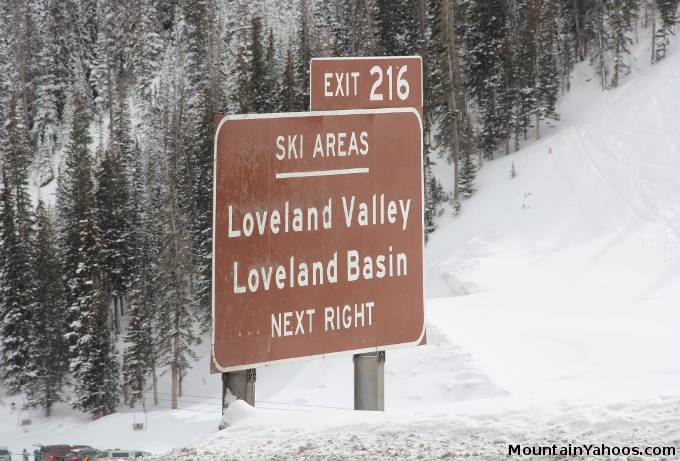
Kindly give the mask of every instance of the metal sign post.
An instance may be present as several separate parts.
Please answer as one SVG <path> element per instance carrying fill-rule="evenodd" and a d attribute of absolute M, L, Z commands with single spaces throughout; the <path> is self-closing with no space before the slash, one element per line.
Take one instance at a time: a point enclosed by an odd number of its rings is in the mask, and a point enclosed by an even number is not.
<path fill-rule="evenodd" d="M 354 371 L 354 410 L 363 410 L 384 411 L 384 378 L 385 350 L 371 353 L 357 354 L 353 355 Z"/>
<path fill-rule="evenodd" d="M 222 412 L 224 415 L 224 410 L 229 406 L 231 398 L 242 400 L 255 407 L 255 394 L 256 372 L 255 368 L 246 369 L 222 373 Z"/>

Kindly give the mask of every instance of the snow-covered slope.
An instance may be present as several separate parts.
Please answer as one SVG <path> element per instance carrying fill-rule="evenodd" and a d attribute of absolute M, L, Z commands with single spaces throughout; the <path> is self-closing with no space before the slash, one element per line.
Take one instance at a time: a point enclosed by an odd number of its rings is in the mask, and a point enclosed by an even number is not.
<path fill-rule="evenodd" d="M 619 88 L 602 94 L 595 82 L 587 82 L 591 71 L 585 64 L 576 71 L 574 87 L 561 104 L 562 121 L 551 134 L 512 155 L 486 164 L 480 176 L 479 192 L 465 205 L 465 211 L 459 218 L 445 217 L 428 248 L 428 296 L 435 299 L 430 304 L 431 321 L 446 326 L 446 336 L 471 354 L 492 380 L 510 393 L 554 398 L 651 396 L 661 393 L 677 393 L 680 388 L 680 335 L 676 334 L 680 319 L 680 164 L 680 54 L 676 53 L 658 65 L 636 64 L 633 76 Z M 510 178 L 511 162 L 515 163 L 517 178 Z"/>
<path fill-rule="evenodd" d="M 231 427 L 214 435 L 219 421 L 220 376 L 208 374 L 207 354 L 198 362 L 186 383 L 180 411 L 167 411 L 167 399 L 149 410 L 147 432 L 134 433 L 131 426 L 137 415 L 127 411 L 92 423 L 62 406 L 50 421 L 34 416 L 34 424 L 23 429 L 16 426 L 16 414 L 0 420 L 0 442 L 17 451 L 34 443 L 88 443 L 102 448 L 116 446 L 149 450 L 157 453 L 197 443 L 198 449 L 172 455 L 180 459 L 273 459 L 328 459 L 361 459 L 426 454 L 447 457 L 485 453 L 493 460 L 506 453 L 508 442 L 565 443 L 573 441 L 680 445 L 680 334 L 680 142 L 680 55 L 675 48 L 665 61 L 650 67 L 641 47 L 632 74 L 619 89 L 602 93 L 586 63 L 576 69 L 572 89 L 560 102 L 561 121 L 538 141 L 528 141 L 519 152 L 485 164 L 478 178 L 479 191 L 464 206 L 464 212 L 456 217 L 446 210 L 426 249 L 428 346 L 388 352 L 386 367 L 386 414 L 352 413 L 352 365 L 351 356 L 273 366 L 258 370 L 257 410 L 234 404 L 226 418 Z M 7 415 L 10 399 L 2 397 L 0 411 Z M 440 164 L 439 173 L 446 184 L 447 167 Z M 169 389 L 166 376 L 160 386 L 166 397 Z M 517 178 L 510 178 L 511 161 L 516 165 Z"/>

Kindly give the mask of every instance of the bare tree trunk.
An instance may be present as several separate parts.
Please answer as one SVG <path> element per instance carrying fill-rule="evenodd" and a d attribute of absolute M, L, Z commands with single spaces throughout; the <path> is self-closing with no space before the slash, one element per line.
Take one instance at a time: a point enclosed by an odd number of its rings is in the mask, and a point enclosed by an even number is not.
<path fill-rule="evenodd" d="M 115 297 L 113 299 L 113 311 L 112 330 L 117 337 L 118 333 L 118 316 L 117 301 Z"/>
<path fill-rule="evenodd" d="M 656 58 L 655 54 L 656 50 L 656 12 L 655 1 L 652 1 L 651 6 L 651 19 L 652 31 L 651 38 L 652 36 L 651 43 L 651 52 L 650 61 L 652 64 L 655 63 Z"/>
<path fill-rule="evenodd" d="M 639 31 L 638 33 L 639 25 L 639 5 L 636 1 L 635 6 L 634 22 L 635 28 L 635 43 L 637 44 L 639 41 Z"/>
<path fill-rule="evenodd" d="M 179 279 L 182 275 L 177 270 L 173 270 L 173 277 L 175 278 L 176 292 L 176 301 L 174 317 L 174 332 L 172 342 L 172 363 L 171 367 L 172 379 L 172 409 L 177 409 L 177 401 L 180 391 L 180 375 L 179 362 L 180 356 L 179 315 L 179 306 L 182 301 L 179 299 L 182 295 Z M 171 232 L 173 236 L 174 256 L 180 255 L 177 241 L 177 228 L 175 216 L 175 207 L 174 203 L 175 197 L 174 190 L 171 190 L 171 206 L 170 216 L 171 224 Z"/>
<path fill-rule="evenodd" d="M 206 12 L 208 24 L 207 41 L 207 58 L 209 81 L 207 108 L 209 114 L 212 115 L 216 113 L 215 105 L 217 94 L 217 75 L 215 63 L 216 47 L 218 42 L 216 38 L 213 10 L 213 0 L 208 0 L 206 7 L 209 10 Z"/>
<path fill-rule="evenodd" d="M 572 7 L 574 14 L 574 20 L 576 39 L 576 47 L 577 57 L 580 62 L 585 60 L 585 56 L 582 30 L 580 22 L 578 6 L 578 0 L 572 0 Z"/>
<path fill-rule="evenodd" d="M 538 112 L 536 114 L 536 140 L 539 140 L 540 138 L 540 116 Z"/>
<path fill-rule="evenodd" d="M 619 46 L 618 40 L 612 51 L 614 58 L 614 68 L 613 70 L 614 74 L 612 78 L 612 87 L 614 88 L 618 87 L 619 82 L 620 66 L 620 61 L 622 58 Z"/>
<path fill-rule="evenodd" d="M 171 409 L 178 409 L 178 383 L 179 369 L 174 363 L 171 367 Z"/>
<path fill-rule="evenodd" d="M 598 13 L 598 38 L 600 65 L 601 83 L 603 92 L 607 87 L 606 82 L 605 55 L 604 38 L 603 9 L 602 1 L 599 0 L 597 4 Z"/>
<path fill-rule="evenodd" d="M 351 7 L 350 16 L 351 14 L 350 23 L 350 51 L 352 55 L 356 55 L 356 0 L 351 0 Z"/>
<path fill-rule="evenodd" d="M 424 76 L 428 75 L 427 56 L 427 15 L 426 0 L 419 0 L 419 43 L 420 53 L 422 60 L 423 74 Z M 426 118 L 425 114 L 425 107 L 423 107 L 423 124 Z M 423 102 L 425 106 L 425 95 L 423 95 Z"/>
<path fill-rule="evenodd" d="M 453 200 L 455 205 L 459 200 L 459 159 L 460 145 L 458 121 L 458 109 L 459 103 L 457 95 L 458 87 L 458 71 L 456 33 L 456 22 L 454 6 L 450 0 L 441 0 L 443 4 L 442 12 L 444 12 L 445 28 L 447 32 L 447 60 L 449 79 L 451 83 L 450 96 L 451 109 L 453 112 L 451 131 L 453 139 L 453 145 L 452 160 L 454 167 L 453 190 Z"/>
<path fill-rule="evenodd" d="M 29 107 L 28 94 L 29 93 L 27 72 L 28 52 L 26 48 L 29 45 L 22 40 L 15 40 L 16 46 L 15 52 L 16 60 L 16 65 L 21 83 L 21 99 L 23 107 L 22 115 L 26 128 L 30 129 Z M 17 1 L 15 4 L 14 14 L 15 14 L 14 20 L 17 27 L 17 35 L 22 28 L 18 25 L 28 21 L 28 11 L 19 9 L 23 6 L 26 10 L 29 4 Z"/>
<path fill-rule="evenodd" d="M 158 404 L 158 379 L 155 366 L 154 364 L 152 367 L 152 385 L 153 391 L 154 405 L 157 406 Z"/>
<path fill-rule="evenodd" d="M 104 36 L 105 44 L 104 42 L 105 52 L 106 66 L 107 88 L 107 96 L 109 108 L 109 146 L 113 138 L 113 130 L 114 126 L 113 119 L 113 101 L 112 86 L 111 69 L 110 71 L 111 63 L 111 59 L 109 50 L 109 46 L 108 27 L 106 20 L 103 26 L 104 32 Z"/>
<path fill-rule="evenodd" d="M 374 27 L 374 23 L 371 9 L 370 8 L 370 0 L 363 0 L 366 17 L 369 34 L 369 45 L 372 53 L 377 53 L 377 47 L 375 42 L 376 36 Z"/>
<path fill-rule="evenodd" d="M 430 130 L 429 116 L 426 107 L 429 107 L 429 101 L 426 101 L 426 95 L 423 93 L 423 134 L 423 165 L 424 169 L 423 174 L 424 183 L 423 188 L 426 192 L 424 195 L 424 203 L 425 209 L 429 209 L 431 199 L 430 194 L 426 191 L 429 179 L 427 174 L 429 162 Z M 426 0 L 419 0 L 418 5 L 419 35 L 419 47 L 422 60 L 423 76 L 428 75 L 427 68 L 427 40 L 426 36 L 427 26 L 427 17 Z"/>
<path fill-rule="evenodd" d="M 173 260 L 171 263 L 173 267 L 172 274 L 175 293 L 175 300 L 173 325 L 174 329 L 172 340 L 171 391 L 171 408 L 176 410 L 178 402 L 178 398 L 181 394 L 180 357 L 181 359 L 180 340 L 180 327 L 181 307 L 183 302 L 184 288 L 182 281 L 185 275 L 180 263 L 181 251 L 179 240 L 179 226 L 178 217 L 179 211 L 177 207 L 177 193 L 174 181 L 170 173 L 170 165 L 166 164 L 167 183 L 169 188 L 168 194 L 169 208 L 169 222 L 170 226 L 169 233 L 172 242 Z"/>
<path fill-rule="evenodd" d="M 124 403 L 127 403 L 129 401 L 128 382 L 128 376 L 127 359 L 124 354 L 123 357 L 123 385 Z"/>

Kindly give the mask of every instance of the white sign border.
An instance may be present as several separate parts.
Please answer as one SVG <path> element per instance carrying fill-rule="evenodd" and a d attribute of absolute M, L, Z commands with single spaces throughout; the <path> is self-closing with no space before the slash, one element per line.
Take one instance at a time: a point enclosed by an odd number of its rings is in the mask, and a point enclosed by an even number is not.
<path fill-rule="evenodd" d="M 406 347 L 420 344 L 426 332 L 425 311 L 425 268 L 424 253 L 425 247 L 423 161 L 423 126 L 422 119 L 418 110 L 412 107 L 397 108 L 365 109 L 322 111 L 294 112 L 263 114 L 251 114 L 229 115 L 223 116 L 216 129 L 214 138 L 213 181 L 213 214 L 211 296 L 212 327 L 211 342 L 211 362 L 219 372 L 227 372 L 267 366 L 275 364 L 323 358 L 328 357 L 372 352 Z M 420 129 L 420 170 L 421 198 L 423 202 L 421 209 L 421 223 L 422 269 L 423 323 L 419 337 L 411 342 L 357 349 L 346 350 L 328 353 L 288 358 L 222 368 L 215 358 L 215 271 L 216 199 L 216 174 L 217 150 L 219 135 L 223 123 L 235 120 L 268 119 L 321 116 L 369 115 L 383 113 L 413 113 L 418 120 Z"/>

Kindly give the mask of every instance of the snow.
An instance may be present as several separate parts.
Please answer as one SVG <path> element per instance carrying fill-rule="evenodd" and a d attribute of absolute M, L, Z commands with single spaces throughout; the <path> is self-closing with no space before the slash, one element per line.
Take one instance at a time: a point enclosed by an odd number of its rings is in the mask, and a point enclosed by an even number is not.
<path fill-rule="evenodd" d="M 577 69 L 574 88 L 562 101 L 560 126 L 540 141 L 530 143 L 516 154 L 486 164 L 480 177 L 479 191 L 466 205 L 460 218 L 446 217 L 430 240 L 428 255 L 428 298 L 438 298 L 429 305 L 430 315 L 454 342 L 470 353 L 502 388 L 514 395 L 530 395 L 536 398 L 614 398 L 647 397 L 676 392 L 680 384 L 680 362 L 675 354 L 680 344 L 676 330 L 680 316 L 675 301 L 680 293 L 680 181 L 677 172 L 680 167 L 680 95 L 677 90 L 680 56 L 676 53 L 654 67 L 636 65 L 633 76 L 619 89 L 602 94 L 590 78 L 587 64 Z M 511 161 L 516 165 L 518 177 L 510 179 Z"/>
<path fill-rule="evenodd" d="M 647 50 L 640 44 L 632 73 L 618 89 L 602 93 L 587 63 L 576 68 L 571 91 L 560 102 L 561 121 L 553 128 L 542 127 L 543 139 L 526 141 L 519 152 L 485 164 L 478 178 L 479 191 L 464 204 L 460 217 L 446 210 L 426 248 L 426 271 L 428 346 L 388 351 L 386 366 L 386 413 L 352 412 L 352 359 L 348 356 L 258 368 L 256 409 L 236 401 L 225 417 L 228 428 L 218 432 L 220 375 L 208 375 L 208 344 L 201 345 L 200 358 L 185 382 L 179 410 L 169 411 L 169 376 L 162 376 L 160 406 L 149 405 L 146 432 L 133 432 L 132 425 L 142 413 L 126 410 L 95 422 L 61 404 L 49 420 L 33 414 L 33 425 L 20 428 L 7 406 L 20 398 L 0 395 L 0 443 L 16 452 L 35 443 L 87 443 L 99 448 L 135 448 L 159 454 L 184 447 L 162 459 L 401 459 L 475 457 L 494 460 L 506 455 L 508 443 L 549 444 L 680 445 L 680 336 L 677 331 L 680 320 L 680 145 L 680 56 L 676 39 L 666 60 L 652 67 L 646 63 Z M 435 167 L 445 187 L 452 172 L 444 161 Z M 514 161 L 518 177 L 509 176 Z"/>
<path fill-rule="evenodd" d="M 240 401 L 229 409 L 225 419 L 231 424 L 228 428 L 208 438 L 193 448 L 175 452 L 162 458 L 169 461 L 205 459 L 242 460 L 312 460 L 461 459 L 498 460 L 508 455 L 508 444 L 574 446 L 605 444 L 610 447 L 630 447 L 677 446 L 680 440 L 677 428 L 680 422 L 678 402 L 660 398 L 652 402 L 610 405 L 598 407 L 576 407 L 563 403 L 540 406 L 512 398 L 502 398 L 442 406 L 435 410 L 417 412 L 397 410 L 384 413 L 361 413 L 332 410 L 280 414 L 251 407 Z M 587 457 L 583 459 L 604 459 L 600 457 Z"/>

